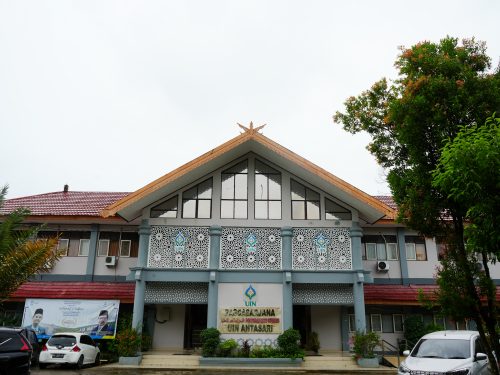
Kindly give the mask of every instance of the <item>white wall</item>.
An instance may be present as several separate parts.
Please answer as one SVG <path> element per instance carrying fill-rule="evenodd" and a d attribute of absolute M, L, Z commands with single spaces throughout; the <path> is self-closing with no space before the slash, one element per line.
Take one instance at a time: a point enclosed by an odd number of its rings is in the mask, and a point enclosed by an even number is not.
<path fill-rule="evenodd" d="M 341 339 L 341 321 L 340 306 L 319 306 L 311 305 L 311 330 L 318 333 L 321 348 L 319 350 L 333 350 L 338 351 L 342 350 Z"/>
<path fill-rule="evenodd" d="M 78 275 L 82 275 L 86 274 L 87 258 L 86 256 L 84 257 L 63 257 L 58 261 L 55 264 L 51 272 L 53 274 L 61 274 Z"/>
<path fill-rule="evenodd" d="M 153 338 L 153 349 L 168 350 L 178 350 L 182 351 L 184 344 L 185 307 L 186 305 L 169 305 L 170 311 L 170 320 L 162 324 L 155 322 Z"/>
<path fill-rule="evenodd" d="M 137 257 L 119 257 L 115 267 L 109 267 L 105 265 L 105 261 L 106 257 L 97 256 L 95 260 L 94 271 L 94 275 L 108 275 L 125 276 L 130 273 L 130 267 L 133 267 L 137 265 Z"/>

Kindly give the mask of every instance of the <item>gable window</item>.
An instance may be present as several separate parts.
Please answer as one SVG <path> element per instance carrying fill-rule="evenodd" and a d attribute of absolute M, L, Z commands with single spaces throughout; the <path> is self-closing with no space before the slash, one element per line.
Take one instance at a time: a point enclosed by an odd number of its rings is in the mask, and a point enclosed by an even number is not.
<path fill-rule="evenodd" d="M 120 257 L 130 257 L 131 247 L 131 240 L 121 240 L 120 243 Z"/>
<path fill-rule="evenodd" d="M 406 256 L 408 261 L 409 260 L 426 261 L 427 259 L 425 243 L 425 239 L 420 236 L 405 236 Z"/>
<path fill-rule="evenodd" d="M 255 159 L 255 219 L 281 219 L 281 173 L 263 163 Z"/>
<path fill-rule="evenodd" d="M 150 218 L 176 218 L 178 209 L 178 197 L 177 195 L 162 203 L 150 209 Z"/>
<path fill-rule="evenodd" d="M 221 211 L 221 218 L 228 218 L 245 219 L 247 218 L 248 196 L 248 164 L 246 160 L 222 172 Z"/>
<path fill-rule="evenodd" d="M 291 192 L 292 214 L 292 219 L 320 219 L 320 195 L 316 192 L 297 182 L 291 179 Z"/>
<path fill-rule="evenodd" d="M 87 256 L 89 255 L 90 243 L 90 239 L 80 239 L 79 249 L 78 254 L 78 256 Z"/>
<path fill-rule="evenodd" d="M 352 220 L 352 216 L 351 212 L 347 209 L 327 198 L 325 198 L 325 219 L 328 220 Z"/>
<path fill-rule="evenodd" d="M 110 243 L 109 239 L 100 239 L 98 243 L 98 256 L 108 256 L 109 249 L 109 245 Z"/>
<path fill-rule="evenodd" d="M 57 252 L 62 256 L 66 256 L 68 255 L 69 245 L 69 239 L 59 239 L 58 241 L 57 248 Z"/>
<path fill-rule="evenodd" d="M 186 190 L 182 195 L 183 205 L 182 218 L 211 218 L 212 188 L 212 178 L 204 181 L 190 189 Z"/>
<path fill-rule="evenodd" d="M 396 236 L 390 235 L 366 235 L 368 236 L 363 236 L 362 241 L 364 245 L 364 249 L 363 259 L 368 260 L 398 260 L 398 248 L 397 243 Z"/>

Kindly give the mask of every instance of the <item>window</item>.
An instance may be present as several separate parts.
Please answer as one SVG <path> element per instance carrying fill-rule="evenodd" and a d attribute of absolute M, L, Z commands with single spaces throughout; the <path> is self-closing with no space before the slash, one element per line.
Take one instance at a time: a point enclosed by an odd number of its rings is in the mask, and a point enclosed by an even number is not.
<path fill-rule="evenodd" d="M 108 256 L 109 248 L 110 239 L 100 239 L 98 245 L 98 256 Z"/>
<path fill-rule="evenodd" d="M 88 256 L 89 252 L 90 244 L 90 239 L 80 239 L 79 249 L 78 254 L 78 256 Z"/>
<path fill-rule="evenodd" d="M 419 236 L 406 236 L 405 239 L 406 254 L 407 260 L 414 260 L 423 261 L 427 260 L 425 244 L 424 238 Z"/>
<path fill-rule="evenodd" d="M 356 331 L 355 324 L 355 315 L 353 314 L 349 314 L 349 330 L 350 332 L 354 332 Z"/>
<path fill-rule="evenodd" d="M 382 316 L 382 331 L 385 333 L 390 333 L 394 332 L 394 328 L 393 317 L 391 314 L 385 314 L 383 315 Z"/>
<path fill-rule="evenodd" d="M 57 248 L 57 252 L 62 256 L 66 256 L 68 255 L 69 245 L 69 239 L 59 239 L 58 241 Z"/>
<path fill-rule="evenodd" d="M 131 240 L 121 240 L 120 243 L 120 257 L 130 257 L 131 247 Z"/>
<path fill-rule="evenodd" d="M 398 260 L 398 248 L 397 243 L 396 236 L 390 235 L 366 235 L 368 236 L 363 236 L 362 241 L 364 245 L 364 251 L 363 258 L 367 260 Z"/>
<path fill-rule="evenodd" d="M 403 332 L 404 330 L 404 323 L 403 315 L 401 314 L 393 314 L 393 318 L 394 332 Z"/>
<path fill-rule="evenodd" d="M 316 192 L 293 180 L 291 180 L 291 192 L 292 214 L 292 219 L 301 219 L 316 220 L 320 219 L 320 195 Z"/>
<path fill-rule="evenodd" d="M 371 329 L 372 331 L 377 332 L 382 332 L 382 319 L 380 314 L 372 314 L 370 317 Z"/>
<path fill-rule="evenodd" d="M 325 198 L 325 219 L 328 220 L 352 220 L 352 216 L 351 211 L 350 211 L 338 204 L 327 198 Z"/>
<path fill-rule="evenodd" d="M 212 178 L 204 181 L 192 188 L 187 190 L 183 194 L 183 207 L 182 218 L 211 218 L 212 183 Z"/>
<path fill-rule="evenodd" d="M 281 174 L 277 171 L 261 162 L 257 160 L 255 162 L 255 219 L 281 219 Z"/>
<path fill-rule="evenodd" d="M 222 172 L 221 210 L 221 218 L 226 218 L 247 219 L 248 194 L 248 163 L 246 160 Z"/>
<path fill-rule="evenodd" d="M 150 216 L 152 218 L 176 218 L 178 209 L 178 195 L 169 199 L 152 208 L 151 207 Z"/>

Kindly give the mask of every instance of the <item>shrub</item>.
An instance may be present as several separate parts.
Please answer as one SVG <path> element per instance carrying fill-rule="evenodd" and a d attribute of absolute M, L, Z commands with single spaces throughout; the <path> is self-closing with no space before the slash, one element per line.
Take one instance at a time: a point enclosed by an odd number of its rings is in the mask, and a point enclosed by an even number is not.
<path fill-rule="evenodd" d="M 279 358 L 283 357 L 281 350 L 277 348 L 267 345 L 263 345 L 265 346 L 253 346 L 251 351 L 250 354 L 250 358 Z"/>
<path fill-rule="evenodd" d="M 419 339 L 426 333 L 426 330 L 422 318 L 419 316 L 414 315 L 407 317 L 404 321 L 404 335 L 410 350 L 414 346 Z"/>
<path fill-rule="evenodd" d="M 304 358 L 304 351 L 300 347 L 300 341 L 301 337 L 299 331 L 292 328 L 288 328 L 290 329 L 285 330 L 282 334 L 278 336 L 277 340 L 279 349 L 281 350 L 283 357 L 292 359 L 299 358 Z"/>
<path fill-rule="evenodd" d="M 200 335 L 202 347 L 202 355 L 205 357 L 212 357 L 216 356 L 218 347 L 219 347 L 221 341 L 220 338 L 220 331 L 215 328 L 207 328 L 202 331 Z"/>
<path fill-rule="evenodd" d="M 379 345 L 380 337 L 378 333 L 373 331 L 365 332 L 358 331 L 354 333 L 353 342 L 353 348 L 354 354 L 356 358 L 375 358 L 374 348 Z"/>
<path fill-rule="evenodd" d="M 246 358 L 250 357 L 251 346 L 249 345 L 248 340 L 244 340 L 244 341 L 240 349 L 239 350 L 238 356 L 241 357 Z"/>
<path fill-rule="evenodd" d="M 116 351 L 119 356 L 127 357 L 136 356 L 138 351 L 140 350 L 142 338 L 135 328 L 126 328 L 117 333 L 115 341 Z"/>
<path fill-rule="evenodd" d="M 308 341 L 306 346 L 307 350 L 313 351 L 317 355 L 320 348 L 320 344 L 319 337 L 317 332 L 311 332 L 310 337 L 309 335 Z"/>
<path fill-rule="evenodd" d="M 219 356 L 222 357 L 227 357 L 232 356 L 238 347 L 238 346 L 237 342 L 233 339 L 228 339 L 218 345 L 218 349 L 217 351 Z"/>

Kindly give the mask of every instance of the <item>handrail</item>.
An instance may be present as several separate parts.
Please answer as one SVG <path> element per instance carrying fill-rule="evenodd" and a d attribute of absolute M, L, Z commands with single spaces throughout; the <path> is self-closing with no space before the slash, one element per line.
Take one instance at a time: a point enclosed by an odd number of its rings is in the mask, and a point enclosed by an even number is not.
<path fill-rule="evenodd" d="M 385 346 L 389 347 L 389 348 L 394 350 L 397 354 L 397 362 L 398 366 L 396 367 L 399 367 L 400 363 L 400 356 L 399 347 L 397 347 L 389 342 L 383 339 L 381 339 L 380 342 L 381 345 L 380 346 L 382 350 L 382 356 L 384 356 L 386 352 Z"/>

